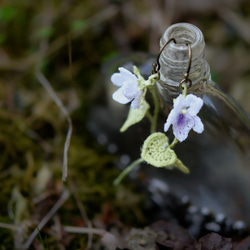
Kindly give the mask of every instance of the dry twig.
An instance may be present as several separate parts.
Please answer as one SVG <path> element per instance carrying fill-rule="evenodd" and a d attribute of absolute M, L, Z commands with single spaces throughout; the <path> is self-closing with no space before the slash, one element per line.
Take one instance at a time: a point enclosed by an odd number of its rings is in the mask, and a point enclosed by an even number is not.
<path fill-rule="evenodd" d="M 88 241 L 86 249 L 91 249 L 93 232 L 91 231 L 92 229 L 92 224 L 90 220 L 89 220 L 83 205 L 77 193 L 76 194 L 76 189 L 74 183 L 73 183 L 70 178 L 69 181 L 70 189 L 72 193 L 73 194 L 77 204 L 79 210 L 81 214 L 82 218 L 84 222 L 88 227 L 87 229 L 89 230 L 88 237 Z"/>
<path fill-rule="evenodd" d="M 37 227 L 30 236 L 26 242 L 21 248 L 22 249 L 28 249 L 37 235 L 38 235 L 39 231 L 42 230 L 42 229 L 53 216 L 57 211 L 69 197 L 70 195 L 69 191 L 66 189 L 65 189 L 62 194 L 60 198 L 51 209 L 48 213 L 41 221 L 38 225 Z"/>

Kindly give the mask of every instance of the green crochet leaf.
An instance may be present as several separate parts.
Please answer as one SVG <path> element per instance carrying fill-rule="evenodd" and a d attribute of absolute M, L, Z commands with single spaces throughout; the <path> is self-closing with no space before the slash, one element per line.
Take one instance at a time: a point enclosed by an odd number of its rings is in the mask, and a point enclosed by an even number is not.
<path fill-rule="evenodd" d="M 150 106 L 145 100 L 140 104 L 140 108 L 138 109 L 133 109 L 130 107 L 129 113 L 127 119 L 123 125 L 120 130 L 120 132 L 124 132 L 125 131 L 131 126 L 141 121 L 145 116 Z"/>
<path fill-rule="evenodd" d="M 151 134 L 144 142 L 141 153 L 141 158 L 148 163 L 155 167 L 167 167 L 172 170 L 177 159 L 177 157 L 174 151 L 167 146 L 169 146 L 167 137 L 164 133 L 158 132 Z"/>

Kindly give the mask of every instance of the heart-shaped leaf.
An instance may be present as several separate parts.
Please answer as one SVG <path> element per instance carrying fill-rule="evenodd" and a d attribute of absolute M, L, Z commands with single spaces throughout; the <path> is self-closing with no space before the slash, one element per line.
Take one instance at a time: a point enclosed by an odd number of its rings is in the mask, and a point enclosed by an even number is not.
<path fill-rule="evenodd" d="M 158 132 L 151 134 L 144 142 L 141 153 L 141 158 L 145 161 L 153 166 L 158 167 L 167 167 L 172 170 L 177 159 L 177 157 L 175 153 L 172 149 L 168 147 L 169 145 L 167 136 L 164 133 Z"/>

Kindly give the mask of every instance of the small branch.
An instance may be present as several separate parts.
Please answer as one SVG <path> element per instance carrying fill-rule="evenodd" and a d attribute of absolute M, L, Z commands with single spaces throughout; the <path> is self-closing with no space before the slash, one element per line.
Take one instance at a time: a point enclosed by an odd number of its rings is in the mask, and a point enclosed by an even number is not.
<path fill-rule="evenodd" d="M 7 229 L 15 231 L 17 228 L 17 226 L 15 225 L 4 223 L 0 223 L 0 228 L 1 228 Z"/>
<path fill-rule="evenodd" d="M 92 241 L 92 232 L 91 234 L 92 225 L 91 221 L 88 218 L 87 214 L 83 205 L 76 191 L 76 188 L 72 180 L 69 177 L 69 182 L 70 190 L 73 195 L 75 199 L 80 212 L 84 223 L 88 226 L 89 231 L 90 231 L 88 235 L 88 241 L 86 249 L 91 249 Z"/>
<path fill-rule="evenodd" d="M 67 156 L 73 128 L 72 123 L 72 121 L 67 110 L 64 106 L 63 104 L 56 94 L 49 82 L 42 73 L 41 71 L 37 71 L 36 70 L 35 75 L 37 79 L 50 95 L 53 100 L 59 108 L 60 110 L 66 118 L 68 123 L 68 131 L 67 133 L 65 142 L 64 147 L 63 163 L 62 180 L 64 181 L 66 180 L 68 167 L 68 158 Z"/>
<path fill-rule="evenodd" d="M 62 194 L 60 198 L 51 209 L 48 213 L 41 221 L 38 225 L 36 229 L 35 229 L 21 249 L 29 249 L 30 246 L 35 238 L 38 234 L 38 232 L 42 230 L 42 229 L 53 216 L 57 211 L 69 197 L 70 195 L 69 191 L 66 189 L 65 189 Z"/>
<path fill-rule="evenodd" d="M 106 230 L 102 229 L 91 228 L 81 227 L 67 226 L 63 226 L 63 230 L 66 232 L 70 233 L 87 234 L 96 234 L 101 236 L 105 234 L 106 232 Z"/>

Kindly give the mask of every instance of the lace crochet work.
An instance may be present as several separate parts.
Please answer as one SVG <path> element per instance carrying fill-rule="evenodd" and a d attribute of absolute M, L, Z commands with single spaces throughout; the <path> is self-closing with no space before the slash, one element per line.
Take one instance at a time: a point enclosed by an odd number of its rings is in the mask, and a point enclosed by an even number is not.
<path fill-rule="evenodd" d="M 174 151 L 167 146 L 169 146 L 167 137 L 164 133 L 158 132 L 151 134 L 145 141 L 142 148 L 141 154 L 141 158 L 148 163 L 156 167 L 167 167 L 171 170 L 177 159 L 177 157 Z"/>

